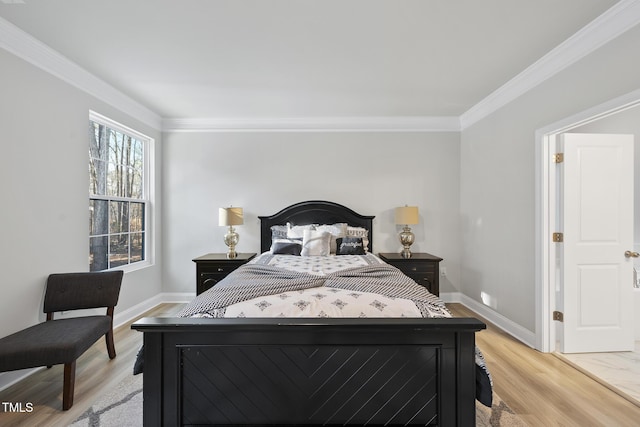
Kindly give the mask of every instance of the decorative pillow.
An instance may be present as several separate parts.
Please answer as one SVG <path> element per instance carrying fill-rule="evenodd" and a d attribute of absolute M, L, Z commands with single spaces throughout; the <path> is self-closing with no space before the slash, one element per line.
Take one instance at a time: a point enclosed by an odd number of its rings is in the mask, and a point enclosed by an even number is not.
<path fill-rule="evenodd" d="M 364 255 L 365 251 L 363 241 L 363 239 L 359 237 L 345 237 L 343 238 L 337 238 L 337 248 L 336 255 Z"/>
<path fill-rule="evenodd" d="M 303 236 L 301 256 L 326 256 L 330 255 L 330 246 L 331 234 L 324 231 L 308 230 L 304 230 Z"/>
<path fill-rule="evenodd" d="M 291 255 L 300 256 L 302 249 L 302 241 L 295 239 L 275 239 L 272 243 L 270 250 L 272 254 Z"/>
<path fill-rule="evenodd" d="M 277 239 L 286 239 L 287 237 L 287 233 L 288 227 L 285 225 L 273 225 L 272 227 L 271 225 L 272 241 L 273 241 Z"/>
<path fill-rule="evenodd" d="M 303 238 L 303 234 L 305 230 L 312 230 L 316 227 L 313 225 L 301 225 L 295 226 L 290 223 L 287 223 L 287 236 L 285 236 L 289 239 L 301 239 Z"/>
<path fill-rule="evenodd" d="M 364 228 L 360 227 L 356 227 L 348 226 L 347 229 L 346 237 L 358 237 L 362 238 L 363 242 L 364 250 L 366 252 L 368 252 L 369 241 L 368 238 L 368 230 Z"/>
<path fill-rule="evenodd" d="M 315 227 L 316 230 L 329 232 L 331 234 L 330 251 L 331 254 L 335 254 L 337 246 L 336 245 L 336 239 L 346 237 L 347 227 L 348 225 L 345 223 L 338 223 L 330 225 L 319 225 Z"/>

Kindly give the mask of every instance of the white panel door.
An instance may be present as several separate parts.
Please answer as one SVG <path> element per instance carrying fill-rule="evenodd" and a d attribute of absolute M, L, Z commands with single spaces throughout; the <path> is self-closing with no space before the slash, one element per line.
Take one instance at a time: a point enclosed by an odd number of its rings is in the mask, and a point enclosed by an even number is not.
<path fill-rule="evenodd" d="M 560 350 L 566 353 L 585 352 L 631 351 L 634 345 L 633 300 L 633 260 L 624 253 L 633 250 L 633 182 L 634 178 L 633 135 L 585 134 L 563 134 L 561 138 L 564 154 L 561 214 L 563 233 L 561 272 L 561 299 L 564 318 L 560 340 Z"/>

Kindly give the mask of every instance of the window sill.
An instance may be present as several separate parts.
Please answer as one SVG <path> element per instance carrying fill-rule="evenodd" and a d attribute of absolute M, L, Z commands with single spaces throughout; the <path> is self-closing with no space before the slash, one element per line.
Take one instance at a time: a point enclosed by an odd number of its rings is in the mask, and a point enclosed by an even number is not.
<path fill-rule="evenodd" d="M 155 266 L 154 262 L 148 261 L 143 261 L 132 264 L 129 264 L 116 267 L 106 270 L 102 271 L 107 271 L 122 270 L 125 274 L 144 269 Z"/>

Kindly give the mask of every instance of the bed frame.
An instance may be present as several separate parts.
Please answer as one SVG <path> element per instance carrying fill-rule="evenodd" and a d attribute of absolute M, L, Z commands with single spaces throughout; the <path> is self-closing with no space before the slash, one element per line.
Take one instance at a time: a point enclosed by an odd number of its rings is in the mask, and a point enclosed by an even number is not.
<path fill-rule="evenodd" d="M 145 318 L 133 323 L 132 328 L 144 333 L 144 426 L 178 425 L 377 425 L 475 426 L 475 333 L 487 326 L 473 318 L 426 319 L 335 319 L 281 318 L 237 319 Z M 373 216 L 362 216 L 343 206 L 326 201 L 311 201 L 293 205 L 272 216 L 261 217 L 262 249 L 270 247 L 270 226 L 290 222 L 297 224 L 345 222 L 371 230 Z"/>

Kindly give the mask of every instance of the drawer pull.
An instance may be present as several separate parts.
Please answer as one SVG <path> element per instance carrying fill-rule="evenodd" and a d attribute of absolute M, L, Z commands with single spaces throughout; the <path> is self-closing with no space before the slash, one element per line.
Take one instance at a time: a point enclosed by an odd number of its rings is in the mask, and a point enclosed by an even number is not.
<path fill-rule="evenodd" d="M 413 271 L 417 271 L 417 267 L 412 267 L 411 270 Z"/>
<path fill-rule="evenodd" d="M 224 270 L 224 268 L 220 267 L 218 267 L 217 271 L 219 272 L 223 272 Z"/>

